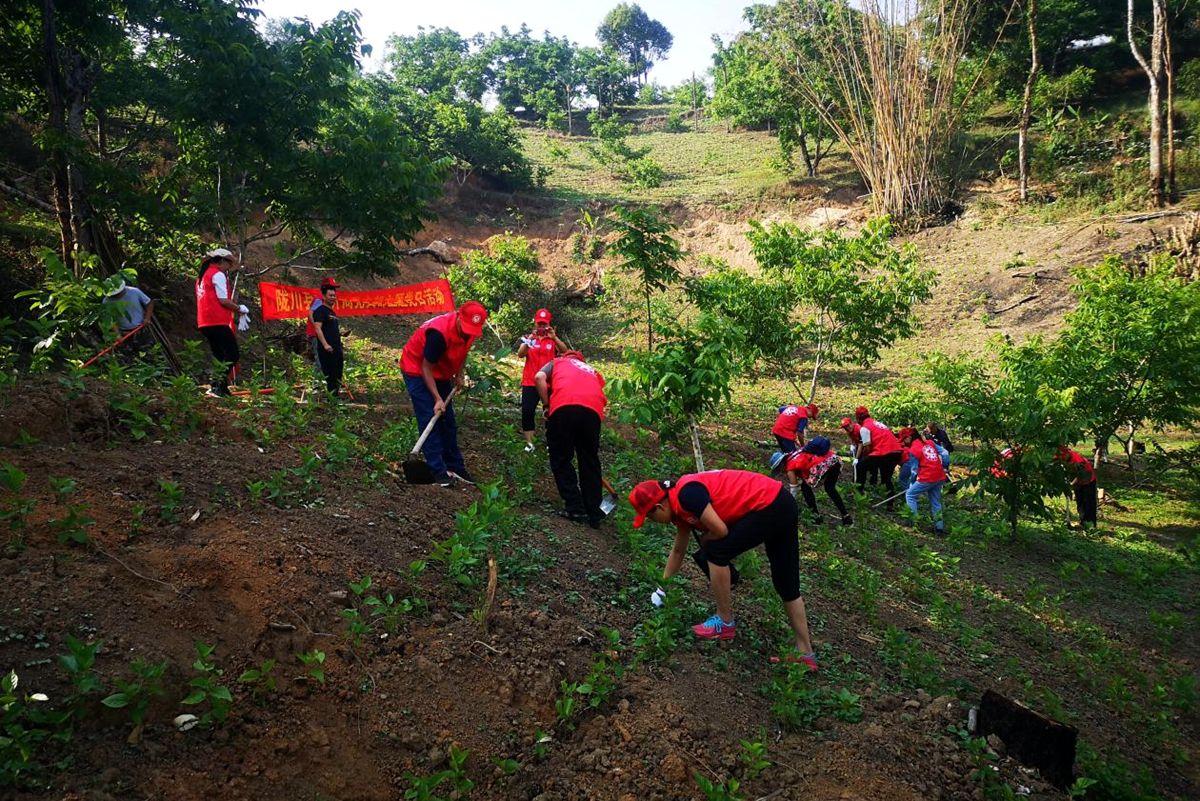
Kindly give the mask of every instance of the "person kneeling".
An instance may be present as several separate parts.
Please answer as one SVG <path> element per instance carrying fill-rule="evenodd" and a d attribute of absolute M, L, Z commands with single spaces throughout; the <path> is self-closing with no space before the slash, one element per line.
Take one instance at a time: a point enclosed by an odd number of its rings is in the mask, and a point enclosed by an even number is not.
<path fill-rule="evenodd" d="M 733 640 L 737 628 L 732 608 L 730 563 L 735 557 L 762 544 L 768 557 L 773 585 L 784 605 L 798 654 L 787 658 L 804 664 L 813 671 L 817 668 L 799 585 L 798 515 L 795 500 L 781 483 L 762 474 L 743 470 L 715 470 L 683 476 L 676 481 L 644 481 L 635 486 L 628 497 L 636 512 L 633 527 L 641 527 L 647 518 L 659 523 L 676 525 L 676 536 L 663 573 L 664 582 L 678 572 L 688 550 L 692 532 L 698 531 L 718 612 L 692 628 L 695 635 L 702 639 Z M 661 587 L 654 595 L 660 597 Z"/>

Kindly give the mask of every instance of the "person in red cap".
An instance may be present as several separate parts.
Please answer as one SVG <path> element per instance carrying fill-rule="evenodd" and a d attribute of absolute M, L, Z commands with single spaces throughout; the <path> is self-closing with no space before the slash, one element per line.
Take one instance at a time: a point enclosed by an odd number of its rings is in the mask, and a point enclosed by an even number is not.
<path fill-rule="evenodd" d="M 325 377 L 328 391 L 333 398 L 339 396 L 344 369 L 344 353 L 340 333 L 339 323 L 335 309 L 338 284 L 333 277 L 325 277 L 321 283 L 321 304 L 310 311 L 318 346 L 316 350 L 318 364 Z"/>
<path fill-rule="evenodd" d="M 487 318 L 487 310 L 478 301 L 467 301 L 456 311 L 448 312 L 428 320 L 416 329 L 405 344 L 400 361 L 401 367 L 416 416 L 419 430 L 423 430 L 435 414 L 441 415 L 423 446 L 422 451 L 438 485 L 449 486 L 454 480 L 475 483 L 466 468 L 457 440 L 457 426 L 452 404 L 445 400 L 453 388 L 461 388 L 464 380 L 463 370 L 469 350 L 481 334 Z"/>
<path fill-rule="evenodd" d="M 816 420 L 820 408 L 814 404 L 803 406 L 791 404 L 778 407 L 778 415 L 771 432 L 776 438 L 780 452 L 787 454 L 796 450 L 804 441 L 804 434 L 810 418 Z"/>
<path fill-rule="evenodd" d="M 647 518 L 663 524 L 675 524 L 676 537 L 663 572 L 664 583 L 678 571 L 686 555 L 693 531 L 698 533 L 703 559 L 716 602 L 717 613 L 692 628 L 696 636 L 703 639 L 733 639 L 737 628 L 732 609 L 730 562 L 737 556 L 762 544 L 765 548 L 775 589 L 783 602 L 798 653 L 784 658 L 805 664 L 814 671 L 817 667 L 799 586 L 798 515 L 796 501 L 780 482 L 756 472 L 740 470 L 716 470 L 683 476 L 676 481 L 643 481 L 635 486 L 628 497 L 636 513 L 632 526 L 641 527 Z M 661 586 L 651 598 L 656 605 L 662 601 Z"/>
<path fill-rule="evenodd" d="M 919 498 L 923 494 L 929 498 L 934 527 L 938 533 L 944 533 L 944 524 L 942 516 L 942 487 L 948 478 L 937 444 L 932 438 L 925 440 L 913 427 L 906 427 L 899 432 L 899 438 L 903 446 L 915 461 L 915 478 L 905 491 L 905 501 L 915 520 L 919 513 Z"/>
<path fill-rule="evenodd" d="M 234 266 L 234 256 L 227 248 L 217 248 L 208 252 L 202 262 L 194 289 L 197 309 L 197 328 L 208 342 L 216 364 L 208 394 L 214 396 L 228 396 L 231 376 L 236 374 L 240 353 L 234 326 L 234 314 L 248 316 L 249 310 L 246 306 L 237 304 L 233 298 L 226 271 Z"/>
<path fill-rule="evenodd" d="M 602 494 L 602 471 L 599 454 L 601 425 L 607 403 L 604 377 L 587 363 L 579 351 L 568 351 L 543 366 L 535 375 L 536 389 L 547 410 L 546 432 L 550 463 L 558 491 L 564 503 L 563 516 L 577 522 L 585 522 L 593 528 L 599 528 L 603 515 L 600 509 Z M 572 462 L 573 458 L 578 464 L 578 475 Z"/>
<path fill-rule="evenodd" d="M 899 440 L 888 426 L 873 419 L 865 406 L 859 406 L 855 411 L 855 418 L 859 425 L 859 435 L 862 442 L 856 460 L 856 466 L 861 467 L 865 466 L 866 470 L 858 470 L 857 481 L 860 488 L 865 486 L 868 471 L 873 469 L 878 471 L 880 481 L 884 486 L 889 499 L 886 505 L 888 511 L 893 510 L 894 500 L 890 497 L 895 494 L 893 474 L 900 463 L 904 450 Z"/>
<path fill-rule="evenodd" d="M 1055 459 L 1066 466 L 1071 483 L 1081 527 L 1094 527 L 1097 523 L 1098 491 L 1097 475 L 1090 461 L 1076 451 L 1064 445 L 1058 448 Z"/>
<path fill-rule="evenodd" d="M 870 479 L 871 484 L 878 484 L 878 471 L 868 469 L 867 465 L 859 463 L 859 454 L 862 443 L 860 426 L 849 417 L 841 419 L 841 427 L 847 434 L 850 444 L 853 473 L 852 479 L 857 485 L 860 475 Z"/>
<path fill-rule="evenodd" d="M 532 452 L 534 448 L 535 415 L 540 398 L 536 383 L 535 376 L 541 368 L 550 362 L 560 353 L 567 350 L 566 345 L 557 337 L 555 329 L 551 324 L 552 316 L 548 309 L 543 308 L 537 310 L 534 316 L 534 329 L 526 336 L 522 338 L 516 356 L 526 358 L 522 374 L 521 415 L 522 433 L 526 441 L 525 451 Z"/>

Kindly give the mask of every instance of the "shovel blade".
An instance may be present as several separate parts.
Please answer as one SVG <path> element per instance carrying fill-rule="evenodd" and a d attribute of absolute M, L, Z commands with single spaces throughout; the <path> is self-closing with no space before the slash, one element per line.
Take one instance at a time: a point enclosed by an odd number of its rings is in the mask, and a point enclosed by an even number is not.
<path fill-rule="evenodd" d="M 610 515 L 615 510 L 617 503 L 616 497 L 611 494 L 606 494 L 602 499 L 600 506 L 600 511 L 606 516 Z"/>
<path fill-rule="evenodd" d="M 411 457 L 403 463 L 402 468 L 406 480 L 409 484 L 420 485 L 427 485 L 433 483 L 433 476 L 432 471 L 426 462 L 421 457 Z"/>

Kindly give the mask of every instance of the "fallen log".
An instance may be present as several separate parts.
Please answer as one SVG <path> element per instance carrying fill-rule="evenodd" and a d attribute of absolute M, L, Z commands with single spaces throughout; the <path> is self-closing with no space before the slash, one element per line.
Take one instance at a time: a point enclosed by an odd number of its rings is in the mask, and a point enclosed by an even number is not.
<path fill-rule="evenodd" d="M 1074 767 L 1078 730 L 1039 713 L 1019 702 L 988 689 L 982 697 L 977 717 L 976 736 L 983 737 L 995 734 L 1003 741 L 1009 753 L 1023 764 L 1038 769 L 1045 779 L 1060 788 L 1067 789 L 1074 781 Z"/>

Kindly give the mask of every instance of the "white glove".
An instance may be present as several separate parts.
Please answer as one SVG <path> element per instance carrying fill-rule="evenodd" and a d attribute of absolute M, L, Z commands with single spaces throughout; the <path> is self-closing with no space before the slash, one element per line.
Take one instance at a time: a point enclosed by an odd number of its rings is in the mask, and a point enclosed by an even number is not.
<path fill-rule="evenodd" d="M 239 316 L 237 327 L 238 331 L 244 332 L 249 330 L 250 324 L 249 314 L 246 312 L 242 312 Z"/>
<path fill-rule="evenodd" d="M 799 488 L 799 484 L 788 484 L 788 491 L 794 499 L 797 495 Z"/>
<path fill-rule="evenodd" d="M 660 586 L 651 594 L 651 604 L 656 607 L 661 607 L 665 601 L 666 593 Z"/>
<path fill-rule="evenodd" d="M 859 460 L 858 458 L 854 458 L 852 464 L 852 466 L 857 467 Z"/>
<path fill-rule="evenodd" d="M 244 305 L 239 305 L 238 310 L 240 314 L 245 315 L 249 315 L 249 308 Z"/>
<path fill-rule="evenodd" d="M 522 337 L 520 342 L 530 348 L 536 347 L 536 342 L 532 338 L 528 337 Z"/>

